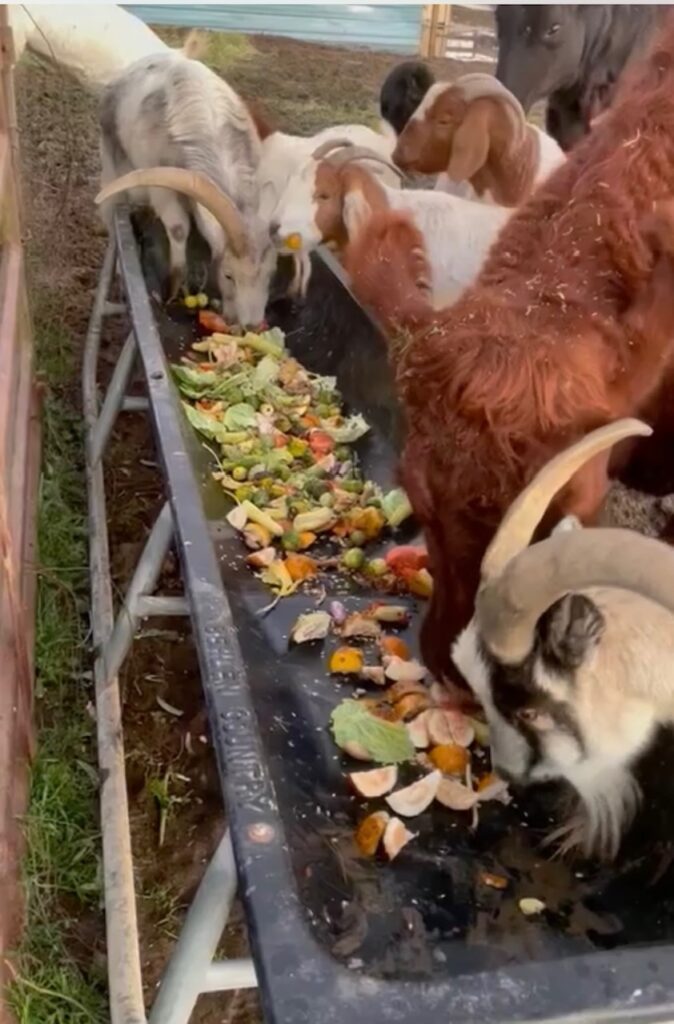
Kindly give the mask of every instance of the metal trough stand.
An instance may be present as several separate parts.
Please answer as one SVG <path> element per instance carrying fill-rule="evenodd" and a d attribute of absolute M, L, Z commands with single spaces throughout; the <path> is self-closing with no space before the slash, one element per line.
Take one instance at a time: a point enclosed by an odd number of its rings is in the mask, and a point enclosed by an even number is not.
<path fill-rule="evenodd" d="M 113 613 L 103 460 L 119 412 L 148 409 L 148 400 L 126 395 L 138 357 L 137 335 L 131 330 L 124 344 L 102 404 L 98 399 L 97 370 L 101 337 L 108 318 L 127 314 L 127 305 L 108 301 L 114 278 L 116 242 L 111 240 L 105 255 L 85 345 L 83 373 L 83 400 L 86 430 L 86 464 L 89 515 L 93 637 L 96 651 L 95 678 L 98 752 L 101 781 L 101 810 L 111 1024 L 187 1024 L 200 993 L 257 987 L 256 973 L 250 958 L 220 962 L 213 960 L 237 891 L 237 874 L 229 829 L 225 833 L 205 873 L 184 922 L 176 947 L 167 965 L 148 1019 L 144 1008 L 126 786 L 119 675 L 141 620 L 154 616 L 190 616 L 190 606 L 187 597 L 154 595 L 161 568 L 176 533 L 170 502 L 164 504 L 150 532 L 117 617 Z M 128 219 L 117 222 L 129 230 Z"/>

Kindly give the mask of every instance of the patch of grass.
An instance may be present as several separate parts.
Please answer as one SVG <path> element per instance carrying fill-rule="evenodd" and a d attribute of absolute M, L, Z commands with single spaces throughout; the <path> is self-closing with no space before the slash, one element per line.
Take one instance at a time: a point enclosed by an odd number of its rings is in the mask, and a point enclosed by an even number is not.
<path fill-rule="evenodd" d="M 154 928 L 161 932 L 170 939 L 177 939 L 183 908 L 178 897 L 173 888 L 166 884 L 156 883 L 146 888 L 140 895 L 140 899 L 145 902 L 152 915 Z"/>
<path fill-rule="evenodd" d="M 327 125 L 350 124 L 365 124 L 376 130 L 379 125 L 379 115 L 369 106 L 362 106 L 355 104 L 342 104 L 303 99 L 299 100 L 284 98 L 276 101 L 274 110 L 282 122 L 293 126 L 294 132 L 310 134 L 322 130 Z"/>
<path fill-rule="evenodd" d="M 260 54 L 248 37 L 241 33 L 234 33 L 211 31 L 204 31 L 205 51 L 200 57 L 203 62 L 217 72 L 223 73 L 233 65 L 250 60 Z M 153 31 L 165 42 L 170 46 L 176 48 L 182 48 L 186 37 L 186 30 L 175 27 L 152 25 Z"/>
<path fill-rule="evenodd" d="M 88 592 L 85 490 L 82 459 L 81 421 L 74 399 L 78 370 L 74 343 L 45 311 L 36 310 L 37 362 L 48 384 L 43 421 L 43 463 L 40 485 L 38 531 L 40 564 L 37 601 L 36 652 L 38 752 L 32 771 L 30 802 L 25 821 L 26 848 L 24 857 L 25 931 L 12 963 L 14 978 L 9 1001 L 19 1024 L 105 1024 L 109 1019 L 104 984 L 87 943 L 86 922 L 99 915 L 101 895 L 97 786 L 92 722 L 86 707 L 92 696 L 87 680 L 86 611 Z"/>
<path fill-rule="evenodd" d="M 223 73 L 234 65 L 258 57 L 259 53 L 248 37 L 239 33 L 208 32 L 207 47 L 203 60 L 206 64 L 214 70 Z"/>

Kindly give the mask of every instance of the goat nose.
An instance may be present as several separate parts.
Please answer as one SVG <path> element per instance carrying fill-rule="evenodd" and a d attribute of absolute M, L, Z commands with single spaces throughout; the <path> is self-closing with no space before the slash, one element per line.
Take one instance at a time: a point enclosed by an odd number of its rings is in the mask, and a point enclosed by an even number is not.
<path fill-rule="evenodd" d="M 273 240 L 277 240 L 280 230 L 280 223 L 277 221 L 271 221 L 269 226 L 270 234 Z"/>

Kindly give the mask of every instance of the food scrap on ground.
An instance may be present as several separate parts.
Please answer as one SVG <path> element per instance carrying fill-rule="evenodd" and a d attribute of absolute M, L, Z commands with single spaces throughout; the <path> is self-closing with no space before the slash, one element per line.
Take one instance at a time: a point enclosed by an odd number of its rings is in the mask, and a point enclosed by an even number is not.
<path fill-rule="evenodd" d="M 526 916 L 535 916 L 540 914 L 547 909 L 545 903 L 540 899 L 533 897 L 526 897 L 519 900 L 518 906 L 522 914 Z"/>

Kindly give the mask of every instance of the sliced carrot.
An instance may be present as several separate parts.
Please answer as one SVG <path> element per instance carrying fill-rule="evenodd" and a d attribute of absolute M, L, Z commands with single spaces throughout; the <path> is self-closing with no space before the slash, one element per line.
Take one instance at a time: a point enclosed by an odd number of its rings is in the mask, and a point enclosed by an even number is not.
<path fill-rule="evenodd" d="M 308 428 L 314 428 L 320 426 L 320 421 L 317 417 L 312 414 L 306 413 L 300 420 L 301 425 Z"/>
<path fill-rule="evenodd" d="M 288 439 L 286 435 L 279 431 L 276 431 L 273 436 L 273 443 L 276 448 L 282 448 L 286 446 L 288 442 Z"/>
<path fill-rule="evenodd" d="M 358 674 L 363 666 L 364 660 L 362 652 L 357 648 L 345 646 L 335 650 L 331 656 L 329 662 L 329 671 L 333 674 Z"/>
<path fill-rule="evenodd" d="M 285 564 L 292 581 L 301 581 L 312 578 L 317 574 L 318 570 L 316 562 L 308 556 L 294 553 L 289 553 L 285 559 Z"/>
<path fill-rule="evenodd" d="M 396 656 L 406 661 L 411 659 L 411 653 L 407 644 L 400 637 L 393 635 L 385 635 L 380 638 L 379 643 L 380 650 L 383 655 L 391 655 Z"/>
<path fill-rule="evenodd" d="M 374 856 L 378 848 L 389 820 L 389 814 L 384 811 L 377 811 L 365 818 L 358 827 L 355 837 L 356 844 L 360 852 L 365 856 Z"/>
<path fill-rule="evenodd" d="M 445 774 L 460 775 L 465 771 L 469 758 L 468 752 L 464 748 L 454 744 L 444 744 L 432 748 L 428 755 L 435 767 Z"/>
<path fill-rule="evenodd" d="M 206 331 L 224 333 L 228 333 L 228 326 L 222 317 L 212 310 L 200 310 L 198 316 L 199 325 Z"/>

